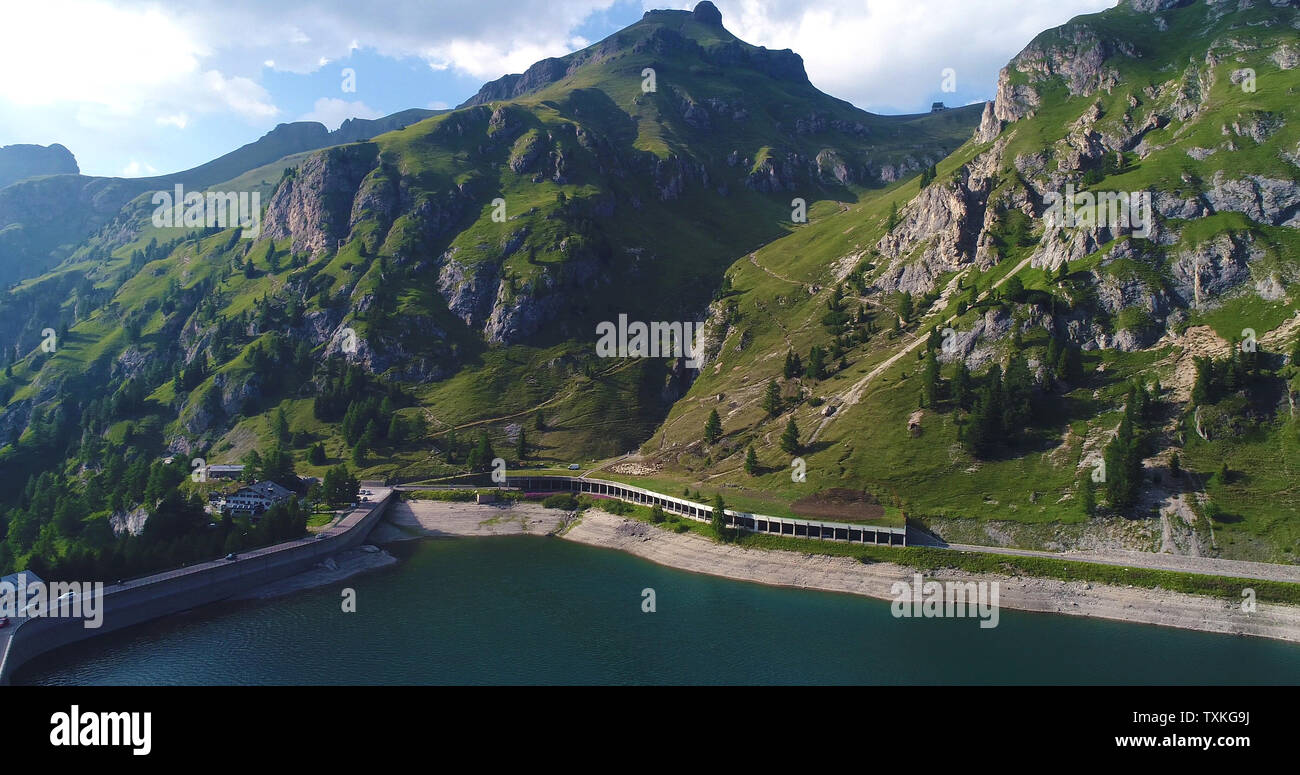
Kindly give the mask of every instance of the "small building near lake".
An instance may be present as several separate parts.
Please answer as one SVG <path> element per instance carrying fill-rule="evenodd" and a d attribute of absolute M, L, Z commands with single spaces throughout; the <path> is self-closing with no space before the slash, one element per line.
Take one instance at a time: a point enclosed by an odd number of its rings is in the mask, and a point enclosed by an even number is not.
<path fill-rule="evenodd" d="M 293 492 L 273 482 L 265 481 L 243 487 L 225 496 L 219 505 L 223 514 L 238 514 L 261 515 L 274 506 L 287 501 L 293 496 Z"/>

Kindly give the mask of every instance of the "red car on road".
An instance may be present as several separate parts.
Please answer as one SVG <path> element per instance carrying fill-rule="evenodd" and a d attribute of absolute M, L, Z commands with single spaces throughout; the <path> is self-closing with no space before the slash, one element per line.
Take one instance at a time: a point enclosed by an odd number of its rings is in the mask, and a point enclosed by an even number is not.
<path fill-rule="evenodd" d="M 0 617 L 0 628 L 3 628 L 9 625 L 9 621 L 8 617 Z"/>

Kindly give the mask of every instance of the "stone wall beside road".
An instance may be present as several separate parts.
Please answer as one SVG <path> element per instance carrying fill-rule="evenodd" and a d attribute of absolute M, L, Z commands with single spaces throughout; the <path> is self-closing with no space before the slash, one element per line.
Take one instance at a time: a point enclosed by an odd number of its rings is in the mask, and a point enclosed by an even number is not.
<path fill-rule="evenodd" d="M 6 685 L 15 670 L 34 657 L 56 648 L 137 624 L 245 593 L 259 586 L 297 574 L 342 551 L 361 545 L 397 496 L 392 490 L 376 488 L 371 502 L 353 511 L 332 527 L 316 535 L 248 552 L 231 561 L 218 560 L 105 587 L 102 605 L 102 627 L 86 629 L 81 619 L 35 618 L 18 621 L 0 631 L 0 685 Z"/>

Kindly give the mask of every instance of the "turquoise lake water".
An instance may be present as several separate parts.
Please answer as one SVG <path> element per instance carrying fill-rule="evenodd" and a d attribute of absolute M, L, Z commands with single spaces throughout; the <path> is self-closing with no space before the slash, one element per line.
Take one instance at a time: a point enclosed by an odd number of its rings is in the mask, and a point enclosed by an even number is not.
<path fill-rule="evenodd" d="M 13 679 L 18 684 L 698 684 L 720 683 L 797 684 L 847 683 L 862 684 L 1300 684 L 1300 645 L 1082 618 L 1002 610 L 998 628 L 982 630 L 975 619 L 894 619 L 887 602 L 852 596 L 754 585 L 668 569 L 628 555 L 536 536 L 417 541 L 389 548 L 401 563 L 336 585 L 273 600 L 215 605 L 60 650 L 26 665 Z M 342 613 L 342 588 L 355 589 L 357 612 Z M 642 612 L 642 589 L 654 588 L 657 612 Z"/>

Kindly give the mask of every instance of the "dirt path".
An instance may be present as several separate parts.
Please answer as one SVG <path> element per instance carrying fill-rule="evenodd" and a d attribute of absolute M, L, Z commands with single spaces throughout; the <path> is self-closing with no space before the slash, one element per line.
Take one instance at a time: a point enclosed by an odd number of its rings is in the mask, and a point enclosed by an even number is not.
<path fill-rule="evenodd" d="M 909 545 L 928 545 L 960 551 L 1034 557 L 1176 572 L 1295 583 L 1300 583 L 1300 565 L 1286 565 L 1175 554 L 1132 551 L 1113 549 L 1058 552 L 924 541 L 913 538 L 913 531 L 909 531 Z"/>
<path fill-rule="evenodd" d="M 533 414 L 537 411 L 557 402 L 571 397 L 577 388 L 572 386 L 569 389 L 527 409 L 501 416 L 476 420 L 452 426 L 440 420 L 435 416 L 426 413 L 426 416 L 431 418 L 440 425 L 446 426 L 446 430 L 455 431 L 527 416 Z M 617 373 L 629 367 L 635 361 L 629 360 L 625 361 L 595 375 L 599 377 L 606 377 Z"/>
<path fill-rule="evenodd" d="M 774 278 L 799 287 L 804 288 L 807 284 L 802 282 L 793 280 L 772 270 L 761 264 L 757 261 L 756 253 L 751 253 L 748 257 L 750 261 L 753 265 Z"/>
<path fill-rule="evenodd" d="M 841 409 L 834 414 L 827 416 L 823 416 L 817 427 L 809 437 L 808 443 L 811 444 L 817 441 L 823 431 L 838 415 L 842 414 L 843 408 L 858 403 L 863 393 L 870 383 L 904 357 L 912 352 L 928 339 L 928 334 L 915 338 L 910 344 L 883 362 L 863 377 L 839 397 L 842 402 Z"/>
<path fill-rule="evenodd" d="M 913 352 L 928 340 L 928 333 L 922 333 L 912 340 L 907 346 L 866 374 L 839 397 L 843 405 L 840 410 L 831 415 L 823 417 L 809 438 L 809 444 L 816 442 L 827 427 L 838 417 L 844 414 L 844 408 L 858 403 L 867 387 L 877 378 L 905 356 Z M 1031 263 L 1032 256 L 1024 259 L 1009 272 L 995 283 L 978 298 L 982 300 Z M 941 308 L 948 294 L 944 294 L 935 306 Z M 942 323 L 949 324 L 955 320 L 955 316 L 951 316 Z M 923 320 L 918 330 L 925 330 L 926 326 Z M 957 282 L 955 277 L 951 283 Z M 949 290 L 954 286 L 950 283 Z"/>

